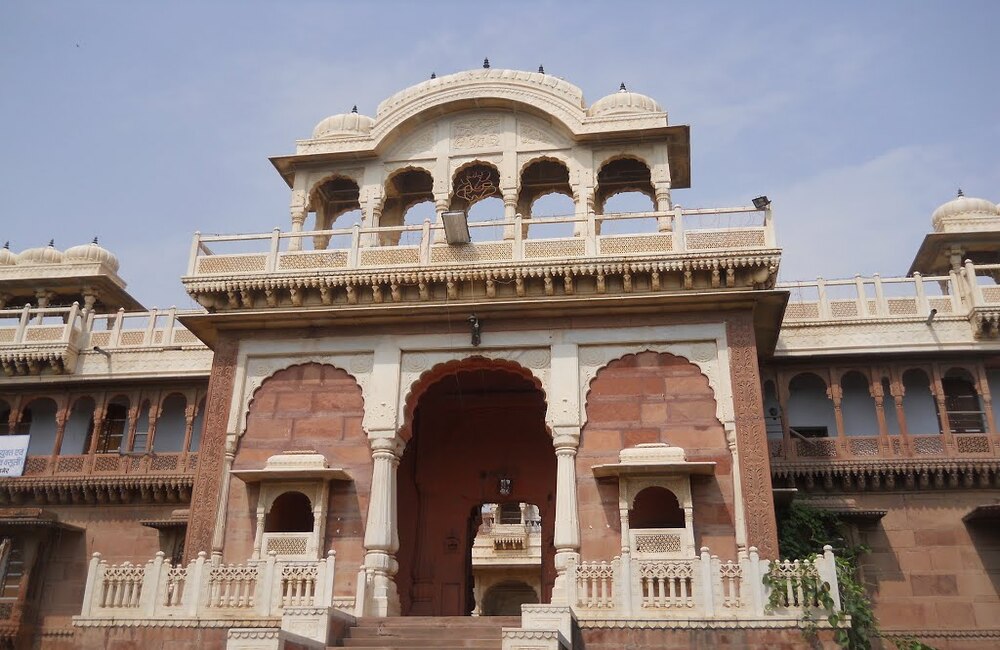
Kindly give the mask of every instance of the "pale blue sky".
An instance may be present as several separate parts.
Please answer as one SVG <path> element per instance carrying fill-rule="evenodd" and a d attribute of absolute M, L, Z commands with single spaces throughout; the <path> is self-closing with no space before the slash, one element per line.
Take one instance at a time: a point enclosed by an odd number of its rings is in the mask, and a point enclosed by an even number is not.
<path fill-rule="evenodd" d="M 772 197 L 783 256 L 783 279 L 905 273 L 935 208 L 962 187 L 967 194 L 1000 201 L 1000 2 L 583 2 L 79 2 L 4 1 L 0 8 L 0 241 L 9 239 L 15 251 L 55 240 L 64 249 L 96 235 L 122 259 L 122 274 L 137 297 L 148 306 L 191 305 L 177 279 L 185 267 L 192 232 L 263 232 L 288 223 L 288 191 L 266 156 L 287 153 L 324 117 L 357 106 L 371 115 L 381 98 L 430 76 L 478 67 L 487 55 L 495 67 L 545 70 L 583 87 L 588 103 L 618 88 L 619 81 L 660 101 L 674 122 L 692 125 L 692 189 L 676 191 L 673 199 L 687 208 L 744 204 L 759 193 Z"/>

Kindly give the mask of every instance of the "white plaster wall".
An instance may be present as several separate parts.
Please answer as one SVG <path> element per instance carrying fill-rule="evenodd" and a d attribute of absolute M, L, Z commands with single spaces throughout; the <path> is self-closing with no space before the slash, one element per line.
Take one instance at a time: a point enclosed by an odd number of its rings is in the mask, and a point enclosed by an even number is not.
<path fill-rule="evenodd" d="M 92 401 L 86 400 L 80 400 L 73 408 L 67 422 L 60 453 L 64 455 L 77 455 L 85 453 L 85 447 L 87 435 L 93 420 L 94 405 Z"/>
<path fill-rule="evenodd" d="M 164 400 L 157 423 L 154 444 L 155 452 L 182 452 L 185 430 L 185 416 L 186 400 L 182 395 L 172 394 Z"/>
<path fill-rule="evenodd" d="M 826 426 L 828 436 L 833 437 L 837 435 L 836 421 L 833 406 L 826 393 L 826 387 L 820 379 L 812 375 L 800 375 L 792 380 L 789 393 L 787 418 L 790 428 Z"/>
<path fill-rule="evenodd" d="M 913 373 L 905 373 L 904 378 L 904 387 L 905 393 L 903 403 L 908 432 L 912 434 L 927 434 L 940 433 L 940 425 L 937 413 L 935 402 L 928 383 L 920 375 Z"/>
<path fill-rule="evenodd" d="M 54 447 L 56 426 L 56 417 L 57 407 L 54 401 L 47 399 L 40 399 L 32 402 L 29 406 L 32 418 L 29 430 L 30 439 L 28 449 L 28 455 L 50 455 Z"/>
<path fill-rule="evenodd" d="M 867 379 L 859 373 L 849 373 L 842 379 L 842 411 L 846 435 L 871 436 L 877 436 L 879 433 L 875 401 L 871 396 Z"/>

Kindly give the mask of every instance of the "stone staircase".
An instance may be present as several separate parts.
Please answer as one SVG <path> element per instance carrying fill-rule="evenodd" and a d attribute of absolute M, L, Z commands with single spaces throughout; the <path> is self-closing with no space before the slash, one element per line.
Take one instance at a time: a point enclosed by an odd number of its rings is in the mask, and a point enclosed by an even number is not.
<path fill-rule="evenodd" d="M 348 629 L 346 636 L 338 643 L 339 647 L 365 648 L 371 650 L 388 650 L 433 648 L 441 650 L 501 649 L 501 627 L 521 627 L 521 617 L 397 617 L 385 618 L 367 617 L 358 619 L 357 624 Z"/>

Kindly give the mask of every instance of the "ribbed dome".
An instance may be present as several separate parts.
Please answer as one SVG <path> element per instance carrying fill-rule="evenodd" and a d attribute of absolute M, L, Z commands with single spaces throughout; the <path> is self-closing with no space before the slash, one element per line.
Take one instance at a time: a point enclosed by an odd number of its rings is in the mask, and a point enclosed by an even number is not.
<path fill-rule="evenodd" d="M 313 132 L 313 138 L 319 138 L 333 135 L 368 134 L 371 130 L 375 120 L 371 117 L 354 112 L 329 116 L 318 123 Z"/>
<path fill-rule="evenodd" d="M 948 228 L 950 221 L 954 226 L 959 226 L 958 222 L 967 222 L 1000 217 L 1000 212 L 996 204 L 986 199 L 967 197 L 959 190 L 959 195 L 954 199 L 945 203 L 936 209 L 932 215 L 932 225 L 935 231 L 939 231 L 957 228 Z"/>
<path fill-rule="evenodd" d="M 623 83 L 622 88 L 617 92 L 606 96 L 596 101 L 588 110 L 589 116 L 603 116 L 607 115 L 663 112 L 662 107 L 653 99 L 645 95 L 626 90 Z"/>
<path fill-rule="evenodd" d="M 53 242 L 50 242 L 49 246 L 27 249 L 18 254 L 16 262 L 17 265 L 56 264 L 61 263 L 63 259 L 63 253 L 55 248 Z"/>
<path fill-rule="evenodd" d="M 9 266 L 17 264 L 18 255 L 9 250 L 9 241 L 0 249 L 0 266 Z"/>
<path fill-rule="evenodd" d="M 113 270 L 117 272 L 119 266 L 119 262 L 115 255 L 98 244 L 96 237 L 92 243 L 71 247 L 65 251 L 63 259 L 65 263 L 80 262 L 90 262 L 103 263 Z"/>

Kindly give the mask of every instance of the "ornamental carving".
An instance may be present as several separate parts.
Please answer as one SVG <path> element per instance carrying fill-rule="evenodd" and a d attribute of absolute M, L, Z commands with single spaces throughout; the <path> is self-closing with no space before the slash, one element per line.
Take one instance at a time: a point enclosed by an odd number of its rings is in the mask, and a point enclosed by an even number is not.
<path fill-rule="evenodd" d="M 499 175 L 495 169 L 481 165 L 474 165 L 463 170 L 455 180 L 455 196 L 465 201 L 470 206 L 481 200 L 497 195 L 499 191 Z"/>
<path fill-rule="evenodd" d="M 484 117 L 470 120 L 457 121 L 452 124 L 452 136 L 451 145 L 453 150 L 496 148 L 501 145 L 502 123 L 502 117 Z"/>

